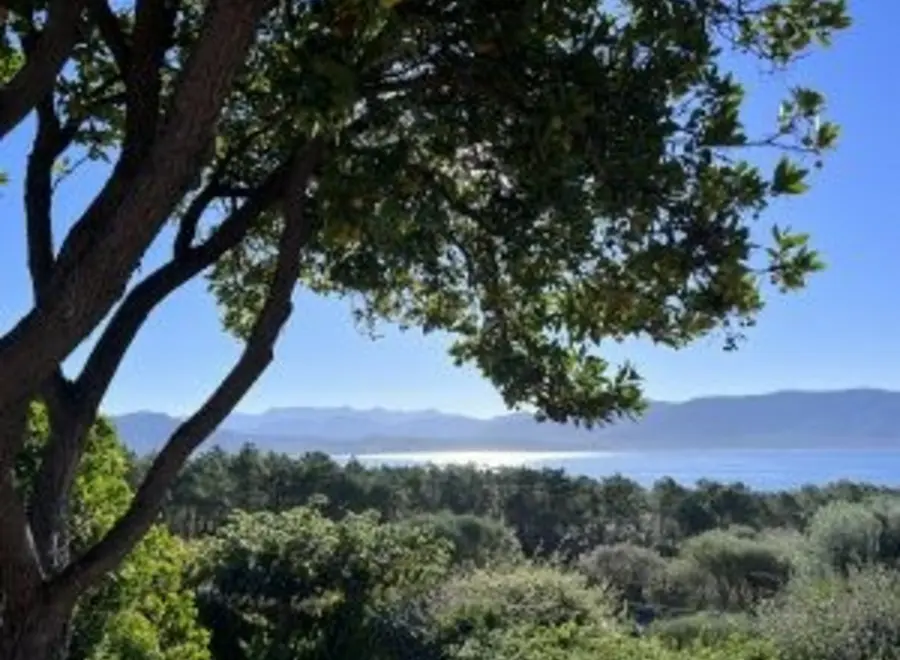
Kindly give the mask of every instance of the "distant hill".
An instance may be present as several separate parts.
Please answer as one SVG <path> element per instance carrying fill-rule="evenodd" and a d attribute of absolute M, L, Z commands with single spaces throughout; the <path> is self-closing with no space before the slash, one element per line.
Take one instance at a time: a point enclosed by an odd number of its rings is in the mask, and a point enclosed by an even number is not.
<path fill-rule="evenodd" d="M 681 403 L 656 402 L 639 422 L 624 421 L 593 431 L 549 423 L 537 423 L 527 414 L 509 414 L 485 420 L 427 410 L 414 412 L 341 408 L 277 408 L 258 414 L 237 413 L 231 416 L 206 445 L 234 449 L 249 441 L 265 449 L 293 453 L 317 450 L 337 454 L 357 454 L 408 451 L 472 450 L 600 450 L 633 451 L 717 448 L 867 448 L 900 447 L 900 392 L 860 389 L 828 392 L 780 392 L 763 395 L 701 398 Z M 174 429 L 179 420 L 158 412 L 138 412 L 113 418 L 122 437 L 133 450 L 141 454 L 156 450 Z"/>

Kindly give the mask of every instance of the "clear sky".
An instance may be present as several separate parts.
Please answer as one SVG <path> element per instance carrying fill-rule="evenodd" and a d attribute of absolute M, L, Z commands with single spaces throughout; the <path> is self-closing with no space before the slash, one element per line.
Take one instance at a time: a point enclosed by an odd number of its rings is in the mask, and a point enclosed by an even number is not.
<path fill-rule="evenodd" d="M 751 393 L 785 389 L 830 389 L 863 386 L 900 389 L 900 228 L 895 211 L 900 193 L 900 81 L 891 64 L 897 43 L 900 2 L 857 0 L 851 8 L 856 25 L 829 50 L 808 59 L 789 77 L 763 83 L 758 72 L 747 68 L 747 82 L 754 93 L 749 121 L 772 121 L 784 83 L 805 82 L 827 93 L 831 115 L 842 124 L 843 135 L 838 152 L 832 155 L 808 195 L 774 211 L 767 219 L 811 231 L 830 267 L 799 294 L 773 299 L 738 353 L 722 353 L 720 341 L 711 339 L 679 353 L 638 344 L 604 350 L 614 361 L 630 357 L 645 375 L 648 395 L 655 399 L 681 400 L 701 395 Z M 502 412 L 502 402 L 474 370 L 455 369 L 445 355 L 445 340 L 389 330 L 375 343 L 355 332 L 345 303 L 319 299 L 300 293 L 295 314 L 276 351 L 276 362 L 242 403 L 242 410 L 257 411 L 276 406 L 346 406 L 406 409 L 434 408 L 483 416 Z M 200 281 L 173 296 L 148 323 L 124 364 L 103 407 L 110 413 L 150 409 L 179 414 L 188 412 L 208 394 L 231 364 L 240 347 L 220 331 L 215 307 Z M 31 127 L 25 126 L 0 146 L 0 168 L 10 174 L 11 184 L 0 192 L 0 332 L 5 332 L 31 304 L 26 274 L 20 187 Z M 55 223 L 62 228 L 86 205 L 103 172 L 88 169 L 62 186 L 56 200 Z M 147 261 L 148 268 L 162 252 L 155 251 Z"/>

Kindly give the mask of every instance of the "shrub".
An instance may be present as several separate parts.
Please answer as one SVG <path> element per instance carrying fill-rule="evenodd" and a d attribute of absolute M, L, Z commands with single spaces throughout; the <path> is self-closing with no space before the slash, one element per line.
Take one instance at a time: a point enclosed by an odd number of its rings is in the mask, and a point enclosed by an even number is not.
<path fill-rule="evenodd" d="M 451 562 L 455 565 L 481 568 L 498 563 L 522 561 L 523 557 L 521 546 L 514 531 L 498 520 L 466 514 L 460 515 L 449 512 L 442 512 L 437 514 L 423 514 L 409 519 L 407 523 L 424 527 L 436 536 L 447 541 L 452 548 Z"/>
<path fill-rule="evenodd" d="M 878 561 L 895 568 L 900 560 L 900 500 L 896 497 L 880 497 L 872 500 L 872 508 L 874 514 L 881 524 L 881 533 L 879 543 L 879 550 Z"/>
<path fill-rule="evenodd" d="M 695 561 L 675 558 L 669 561 L 663 574 L 658 581 L 649 585 L 649 600 L 666 611 L 682 614 L 692 613 L 698 610 L 718 608 L 719 599 L 714 578 L 711 573 Z"/>
<path fill-rule="evenodd" d="M 652 550 L 629 544 L 619 544 L 608 546 L 600 546 L 583 556 L 578 563 L 579 570 L 586 576 L 592 585 L 607 585 L 617 591 L 620 596 L 630 603 L 645 603 L 650 595 L 652 586 L 661 582 L 666 571 L 667 563 L 659 554 Z"/>
<path fill-rule="evenodd" d="M 573 572 L 564 572 L 553 568 L 523 565 L 493 571 L 479 570 L 467 575 L 458 576 L 441 586 L 431 595 L 426 606 L 437 635 L 444 644 L 454 647 L 473 639 L 484 639 L 496 631 L 522 626 L 550 627 L 571 624 L 609 629 L 615 628 L 616 603 L 609 590 L 589 586 L 585 577 Z"/>
<path fill-rule="evenodd" d="M 738 538 L 753 539 L 757 537 L 759 533 L 756 529 L 747 525 L 735 524 L 727 527 L 725 531 L 729 534 Z"/>
<path fill-rule="evenodd" d="M 208 542 L 203 562 L 199 570 L 201 612 L 213 635 L 214 656 L 248 660 L 313 659 L 329 654 L 335 657 L 395 658 L 393 650 L 377 646 L 394 634 L 407 634 L 402 626 L 394 630 L 382 612 L 434 587 L 448 572 L 449 550 L 446 543 L 423 530 L 402 524 L 379 524 L 377 514 L 350 515 L 339 521 L 330 520 L 314 509 L 304 507 L 281 513 L 238 514 Z"/>
<path fill-rule="evenodd" d="M 773 595 L 785 585 L 791 574 L 791 561 L 779 546 L 767 544 L 764 540 L 735 535 L 715 529 L 688 540 L 682 548 L 681 559 L 699 568 L 699 576 L 707 575 L 702 581 L 705 599 L 712 596 L 712 602 L 696 603 L 714 609 L 743 611 L 764 597 Z"/>
<path fill-rule="evenodd" d="M 815 573 L 822 577 L 822 573 L 832 571 L 845 575 L 851 570 L 877 561 L 880 553 L 880 544 L 882 532 L 882 525 L 870 504 L 837 501 L 822 507 L 814 516 L 807 530 L 809 563 L 803 567 L 805 571 Z"/>
<path fill-rule="evenodd" d="M 871 567 L 861 571 L 851 569 L 847 578 L 818 579 L 807 577 L 793 581 L 784 594 L 775 601 L 764 605 L 759 612 L 759 630 L 773 641 L 785 660 L 900 660 L 900 574 L 881 567 Z"/>
<path fill-rule="evenodd" d="M 764 642 L 734 639 L 713 647 L 693 647 L 682 650 L 673 649 L 653 639 L 643 639 L 589 626 L 578 626 L 571 623 L 552 627 L 525 626 L 497 632 L 486 640 L 480 640 L 463 645 L 450 656 L 455 660 L 774 660 L 775 656 Z"/>
<path fill-rule="evenodd" d="M 750 639 L 753 635 L 753 622 L 747 614 L 723 614 L 715 612 L 701 612 L 696 614 L 660 620 L 651 625 L 650 634 L 669 646 L 680 649 L 698 645 L 706 647 L 720 645 L 731 639 Z"/>
<path fill-rule="evenodd" d="M 785 560 L 792 567 L 792 573 L 802 562 L 808 553 L 807 539 L 802 533 L 796 530 L 787 528 L 765 529 L 756 535 L 756 540 L 770 548 Z"/>

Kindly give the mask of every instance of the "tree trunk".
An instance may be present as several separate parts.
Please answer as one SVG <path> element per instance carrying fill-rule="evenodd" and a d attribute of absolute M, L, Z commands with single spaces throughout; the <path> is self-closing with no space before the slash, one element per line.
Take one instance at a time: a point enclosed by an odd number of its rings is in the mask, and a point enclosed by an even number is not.
<path fill-rule="evenodd" d="M 73 608 L 70 604 L 48 602 L 42 594 L 37 594 L 35 598 L 21 600 L 2 610 L 2 623 L 0 623 L 0 657 L 4 660 L 60 660 L 64 657 L 65 649 L 61 643 L 66 637 L 66 632 Z"/>
<path fill-rule="evenodd" d="M 79 414 L 64 402 L 48 397 L 47 404 L 50 427 L 50 435 L 44 459 L 48 464 L 39 471 L 34 492 L 36 501 L 32 502 L 32 528 L 36 549 L 48 577 L 58 575 L 70 562 L 72 540 L 69 527 L 69 512 L 72 487 L 85 444 L 85 437 L 90 431 L 90 421 L 94 415 Z M 72 637 L 72 618 L 71 613 L 65 617 L 52 643 L 53 651 L 48 657 L 54 660 L 66 660 L 69 656 Z"/>
<path fill-rule="evenodd" d="M 89 433 L 91 416 L 66 407 L 65 402 L 47 396 L 46 402 L 50 428 L 50 433 L 41 458 L 41 464 L 33 485 L 33 493 L 29 507 L 29 519 L 36 549 L 46 575 L 51 576 L 57 575 L 68 565 L 70 557 L 69 520 L 69 507 L 72 488 L 85 443 L 85 436 Z"/>
<path fill-rule="evenodd" d="M 42 557 L 27 517 L 26 507 L 13 486 L 11 457 L 7 457 L 0 464 L 5 473 L 0 476 L 0 502 L 3 542 L 0 546 L 0 660 L 65 660 L 70 621 L 75 599 L 52 598 L 46 582 L 47 576 L 60 569 L 48 555 Z M 1 418 L 4 449 L 17 449 L 25 435 L 26 408 Z M 46 531 L 50 533 L 50 528 L 45 524 Z M 64 555 L 55 559 L 65 560 Z M 63 522 L 59 528 L 66 528 Z"/>

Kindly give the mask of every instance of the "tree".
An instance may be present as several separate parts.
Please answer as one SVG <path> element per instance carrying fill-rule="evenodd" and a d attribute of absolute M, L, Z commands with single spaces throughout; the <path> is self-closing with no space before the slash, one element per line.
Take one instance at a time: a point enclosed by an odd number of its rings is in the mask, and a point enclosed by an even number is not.
<path fill-rule="evenodd" d="M 88 3 L 83 0 L 54 0 L 44 4 L 46 15 L 40 29 L 27 17 L 42 8 L 26 0 L 4 0 L 0 5 L 0 27 L 2 38 L 0 56 L 5 60 L 0 67 L 4 83 L 0 91 L 0 140 L 12 130 L 53 90 L 55 79 L 73 52 L 79 38 L 80 16 Z M 12 39 L 20 42 L 11 48 L 6 31 L 6 21 L 13 23 Z"/>
<path fill-rule="evenodd" d="M 804 160 L 815 160 L 836 141 L 837 127 L 819 119 L 825 100 L 813 89 L 792 88 L 770 135 L 747 135 L 740 118 L 744 90 L 728 68 L 741 54 L 783 68 L 849 24 L 844 0 L 628 0 L 603 10 L 592 0 L 491 2 L 237 0 L 112 3 L 19 1 L 2 3 L 0 137 L 27 116 L 34 120 L 33 146 L 21 170 L 33 305 L 0 340 L 0 588 L 4 602 L 0 655 L 11 660 L 47 658 L 79 595 L 116 567 L 152 525 L 167 489 L 188 456 L 229 413 L 270 362 L 298 280 L 313 291 L 349 297 L 364 328 L 382 321 L 455 335 L 452 359 L 475 364 L 497 386 L 508 406 L 529 406 L 542 419 L 596 423 L 641 410 L 640 378 L 630 364 L 613 369 L 594 349 L 603 340 L 640 336 L 676 348 L 721 329 L 730 347 L 762 308 L 766 277 L 783 290 L 798 288 L 821 264 L 803 236 L 775 226 L 768 246 L 751 236 L 750 223 L 777 197 L 806 190 Z M 60 536 L 74 473 L 88 430 L 124 355 L 147 318 L 174 290 L 205 273 L 222 306 L 225 326 L 245 342 L 239 360 L 202 406 L 178 428 L 152 463 L 127 512 L 94 546 L 70 558 Z M 51 435 L 28 503 L 13 493 L 11 466 L 23 443 L 28 404 L 37 398 L 48 405 Z M 109 176 L 62 238 L 53 235 L 52 200 L 56 182 L 84 159 Z M 141 278 L 141 258 L 168 225 L 175 233 L 171 260 Z M 784 155 L 770 176 L 746 159 L 753 147 L 772 147 Z M 88 339 L 90 354 L 78 374 L 64 375 L 62 362 Z"/>

